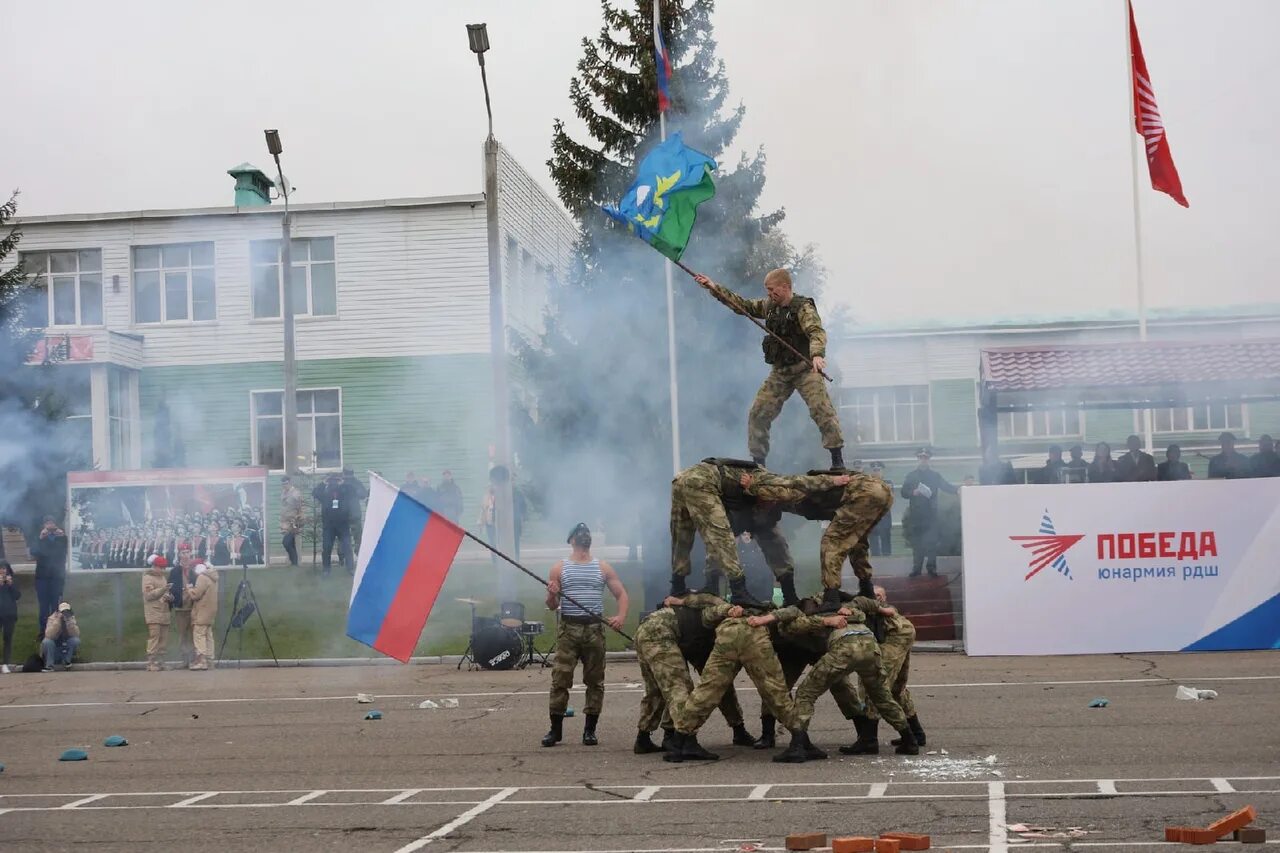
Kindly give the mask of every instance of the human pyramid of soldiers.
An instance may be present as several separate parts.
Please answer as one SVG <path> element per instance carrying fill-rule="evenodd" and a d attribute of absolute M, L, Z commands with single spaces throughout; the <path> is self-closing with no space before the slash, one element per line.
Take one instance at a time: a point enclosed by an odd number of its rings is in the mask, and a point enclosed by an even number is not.
<path fill-rule="evenodd" d="M 857 740 L 839 751 L 850 756 L 879 754 L 878 723 L 882 716 L 900 735 L 892 743 L 899 754 L 916 755 L 926 740 L 906 685 L 915 626 L 886 603 L 883 588 L 873 587 L 867 535 L 893 504 L 892 491 L 882 480 L 844 469 L 840 424 L 824 383 L 826 336 L 813 300 L 793 293 L 790 273 L 779 268 L 765 276 L 766 299 L 746 299 L 700 275 L 696 281 L 734 311 L 763 319 L 770 335 L 763 340 L 765 359 L 772 369 L 757 394 L 747 419 L 750 461 L 712 457 L 682 471 L 673 479 L 671 509 L 672 569 L 670 593 L 661 607 L 642 620 L 634 639 L 645 688 L 634 753 L 661 753 L 668 763 L 718 759 L 698 743 L 697 733 L 717 706 L 733 730 L 734 745 L 773 749 L 778 722 L 790 732 L 789 747 L 772 757 L 775 762 L 800 763 L 828 756 L 807 737 L 816 702 L 828 690 L 857 733 Z M 799 391 L 831 454 L 832 469 L 784 476 L 765 469 L 770 427 L 791 394 Z M 585 744 L 595 744 L 595 725 L 603 700 L 603 634 L 598 640 L 598 665 L 590 665 L 586 649 L 557 648 L 557 672 L 553 670 L 551 729 L 541 744 L 551 747 L 562 738 L 563 701 L 556 715 L 558 680 L 565 700 L 576 660 L 582 659 L 587 687 Z M 829 522 L 820 544 L 822 592 L 802 599 L 795 588 L 794 564 L 779 524 L 783 511 Z M 779 584 L 783 600 L 780 608 L 750 595 L 735 543 L 735 535 L 751 532 Z M 704 540 L 708 561 L 728 577 L 729 597 L 722 599 L 717 579 L 698 592 L 687 589 L 695 531 Z M 733 685 L 734 676 L 744 668 L 762 698 L 762 734 L 756 739 L 747 731 Z M 841 568 L 848 558 L 859 583 L 857 595 L 841 590 Z M 665 734 L 660 745 L 653 742 L 652 734 L 660 726 Z M 687 672 L 690 665 L 701 675 L 696 687 Z"/>
<path fill-rule="evenodd" d="M 263 551 L 263 522 L 261 510 L 253 505 L 240 508 L 216 509 L 209 512 L 179 513 L 164 519 L 152 519 L 141 523 L 105 528 L 82 526 L 79 543 L 79 561 L 83 569 L 146 568 L 148 556 L 161 554 L 173 566 L 179 551 L 189 550 L 193 556 L 214 566 L 240 565 L 242 561 L 252 565 L 261 563 Z"/>

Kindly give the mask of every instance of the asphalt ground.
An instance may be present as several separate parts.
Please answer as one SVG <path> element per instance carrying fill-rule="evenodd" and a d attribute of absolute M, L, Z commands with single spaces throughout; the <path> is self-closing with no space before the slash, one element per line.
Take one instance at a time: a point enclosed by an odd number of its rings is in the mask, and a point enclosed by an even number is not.
<path fill-rule="evenodd" d="M 802 765 L 772 764 L 769 753 L 729 745 L 730 731 L 716 714 L 703 731 L 702 743 L 722 755 L 721 762 L 672 765 L 631 751 L 640 692 L 637 664 L 611 661 L 599 747 L 580 745 L 581 715 L 566 721 L 566 742 L 549 750 L 538 745 L 546 726 L 547 671 L 459 672 L 449 665 L 222 670 L 203 673 L 75 672 L 0 677 L 0 850 L 92 850 L 99 851 L 468 851 L 729 851 L 780 848 L 791 831 L 863 836 L 894 830 L 928 833 L 936 850 L 1153 850 L 1163 846 L 1164 825 L 1202 825 L 1248 803 L 1275 840 L 1280 833 L 1280 674 L 1275 653 L 1253 653 L 976 659 L 950 654 L 917 654 L 912 661 L 913 690 L 932 753 L 908 759 L 886 747 L 878 757 L 842 757 L 834 748 L 854 737 L 828 697 L 819 707 L 810 735 L 832 758 Z M 1175 701 L 1177 684 L 1218 690 L 1216 701 Z M 744 679 L 740 688 L 750 727 L 758 730 L 759 700 Z M 58 762 L 62 750 L 79 746 L 90 753 L 87 762 Z M 457 699 L 457 708 L 419 709 L 426 700 Z M 116 733 L 130 740 L 127 748 L 103 748 L 103 739 Z M 1008 825 L 1048 827 L 1030 839 Z M 355 702 L 358 691 L 376 695 L 372 705 Z M 385 714 L 381 722 L 362 719 L 374 707 Z M 1098 696 L 1110 700 L 1106 709 L 1086 707 Z"/>

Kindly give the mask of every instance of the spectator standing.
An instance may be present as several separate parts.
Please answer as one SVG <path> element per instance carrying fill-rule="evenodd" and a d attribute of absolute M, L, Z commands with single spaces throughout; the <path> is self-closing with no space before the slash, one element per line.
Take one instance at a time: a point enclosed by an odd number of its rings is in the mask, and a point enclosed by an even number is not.
<path fill-rule="evenodd" d="M 1211 479 L 1241 479 L 1250 477 L 1252 472 L 1251 466 L 1248 459 L 1235 450 L 1236 438 L 1232 432 L 1222 432 L 1219 437 L 1221 452 L 1210 459 L 1207 476 Z"/>
<path fill-rule="evenodd" d="M 1116 462 L 1116 480 L 1122 482 L 1150 482 L 1156 479 L 1156 465 L 1153 457 L 1141 449 L 1143 441 L 1136 435 L 1130 435 L 1126 440 L 1127 452 Z"/>
<path fill-rule="evenodd" d="M 1062 471 L 1068 466 L 1062 457 L 1063 450 L 1059 444 L 1048 447 L 1048 458 L 1041 472 L 1041 481 L 1046 484 L 1058 484 L 1064 481 Z"/>
<path fill-rule="evenodd" d="M 21 597 L 12 568 L 9 562 L 0 559 L 0 631 L 3 643 L 3 663 L 0 667 L 0 673 L 9 674 L 11 661 L 13 639 L 17 618 L 17 602 Z"/>
<path fill-rule="evenodd" d="M 58 606 L 65 589 L 67 546 L 67 535 L 56 523 L 52 516 L 45 516 L 33 553 L 35 560 L 35 582 L 39 611 L 39 624 L 43 624 Z"/>
<path fill-rule="evenodd" d="M 463 512 L 463 497 L 460 489 L 454 480 L 451 471 L 447 469 L 442 472 L 441 484 L 436 491 L 436 499 L 438 506 L 434 508 L 455 524 L 459 522 Z"/>
<path fill-rule="evenodd" d="M 1253 477 L 1280 477 L 1280 456 L 1275 449 L 1273 438 L 1269 435 L 1265 434 L 1259 437 L 1259 452 L 1250 459 L 1251 472 Z"/>
<path fill-rule="evenodd" d="M 891 512 L 885 512 L 873 529 L 869 537 L 870 556 L 890 556 L 892 552 L 892 517 Z M 878 460 L 870 462 L 869 471 L 872 476 L 885 482 L 890 492 L 894 491 L 894 485 L 892 481 L 884 477 L 884 464 Z"/>
<path fill-rule="evenodd" d="M 143 601 L 144 619 L 148 632 L 147 651 L 147 672 L 157 672 L 162 670 L 169 629 L 172 619 L 170 607 L 173 597 L 170 593 L 166 570 L 169 566 L 162 556 L 154 555 L 148 558 L 149 568 L 143 573 L 141 586 Z"/>
<path fill-rule="evenodd" d="M 332 551 L 336 540 L 339 545 L 341 556 L 350 573 L 354 572 L 354 557 L 351 527 L 353 518 L 359 519 L 359 503 L 361 491 L 344 470 L 342 475 L 332 474 L 312 492 L 321 505 L 322 533 L 322 575 L 330 576 Z"/>
<path fill-rule="evenodd" d="M 1105 483 L 1114 482 L 1118 479 L 1117 474 L 1117 466 L 1111 455 L 1111 446 L 1106 442 L 1099 442 L 1095 447 L 1094 457 L 1088 466 L 1088 478 L 1091 483 Z"/>
<path fill-rule="evenodd" d="M 217 571 L 211 566 L 202 563 L 194 565 L 193 572 L 195 579 L 194 584 L 187 589 L 185 594 L 192 602 L 191 617 L 193 637 L 196 655 L 195 660 L 188 668 L 194 671 L 206 671 L 214 657 L 213 625 L 216 620 L 218 601 Z"/>
<path fill-rule="evenodd" d="M 921 448 L 917 453 L 918 467 L 905 477 L 901 495 L 910 500 L 904 525 L 912 543 L 913 565 L 910 577 L 919 576 L 923 568 L 927 568 L 930 576 L 937 577 L 937 558 L 939 545 L 938 516 L 938 500 L 941 490 L 955 495 L 959 490 L 930 467 L 931 451 L 927 448 Z"/>
<path fill-rule="evenodd" d="M 1011 485 L 1016 483 L 1016 477 L 1011 463 L 1000 458 L 998 448 L 995 444 L 991 444 L 984 450 L 984 460 L 979 469 L 979 483 L 983 485 Z"/>
<path fill-rule="evenodd" d="M 1157 481 L 1165 481 L 1191 480 L 1192 476 L 1188 464 L 1181 461 L 1181 450 L 1177 444 L 1170 444 L 1166 450 L 1166 461 L 1160 463 L 1157 467 Z"/>
<path fill-rule="evenodd" d="M 1070 482 L 1076 482 L 1083 483 L 1087 479 L 1088 465 L 1083 458 L 1083 447 L 1077 443 L 1069 449 L 1069 459 L 1060 473 L 1061 481 L 1065 483 Z"/>
<path fill-rule="evenodd" d="M 293 483 L 291 477 L 285 476 L 282 480 L 280 523 L 280 529 L 282 536 L 282 545 L 288 556 L 290 565 L 296 568 L 300 565 L 297 544 L 297 536 L 303 531 L 305 524 L 305 508 L 302 493 Z"/>
<path fill-rule="evenodd" d="M 194 661 L 194 648 L 191 615 L 192 602 L 186 595 L 186 591 L 195 578 L 191 573 L 192 555 L 188 552 L 180 552 L 176 566 L 172 566 L 168 574 L 168 592 L 171 598 L 170 605 L 172 620 L 171 627 L 177 635 L 182 666 L 187 667 Z"/>
<path fill-rule="evenodd" d="M 41 644 L 44 663 L 44 672 L 53 672 L 55 665 L 60 664 L 66 669 L 70 669 L 73 658 L 80 644 L 80 632 L 71 605 L 62 601 L 45 622 L 44 637 Z"/>
<path fill-rule="evenodd" d="M 487 542 L 494 545 L 496 541 L 496 491 L 492 483 L 487 489 L 482 500 L 478 522 L 485 530 Z"/>

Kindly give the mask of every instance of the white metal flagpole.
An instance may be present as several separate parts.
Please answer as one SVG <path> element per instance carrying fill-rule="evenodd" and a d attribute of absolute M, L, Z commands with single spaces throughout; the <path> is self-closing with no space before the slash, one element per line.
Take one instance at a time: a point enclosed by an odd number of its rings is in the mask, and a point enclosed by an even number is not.
<path fill-rule="evenodd" d="M 674 313 L 673 276 L 673 265 L 668 258 L 665 262 L 665 278 L 667 309 L 668 350 L 669 358 L 669 385 L 672 431 L 672 450 L 673 476 L 681 471 L 680 458 L 680 438 L 676 343 Z M 660 31 L 660 0 L 653 0 L 653 23 L 655 54 L 655 62 L 657 58 L 656 49 Z M 665 112 L 659 109 L 660 140 L 665 142 Z"/>
<path fill-rule="evenodd" d="M 1125 14 L 1124 29 L 1126 63 L 1128 71 L 1129 103 L 1129 118 L 1126 130 L 1126 138 L 1131 156 L 1133 221 L 1134 227 L 1135 272 L 1139 341 L 1146 342 L 1148 338 L 1142 242 L 1139 165 L 1138 151 L 1133 137 L 1137 135 L 1137 107 L 1134 96 L 1134 70 L 1131 27 L 1131 0 L 1124 0 L 1123 5 Z M 1149 407 L 1143 409 L 1143 436 L 1145 448 L 1148 453 L 1153 452 L 1153 434 L 1152 411 Z M 1139 136 L 1136 145 L 1141 145 L 1145 157 L 1145 137 Z"/>

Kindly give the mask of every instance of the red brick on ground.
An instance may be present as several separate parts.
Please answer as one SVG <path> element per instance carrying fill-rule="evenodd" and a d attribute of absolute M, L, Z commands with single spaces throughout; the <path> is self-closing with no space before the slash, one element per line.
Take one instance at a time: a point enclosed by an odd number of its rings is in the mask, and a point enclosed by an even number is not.
<path fill-rule="evenodd" d="M 875 849 L 876 853 L 900 853 L 901 848 L 900 843 L 897 839 L 893 839 L 881 837 L 876 842 Z"/>
<path fill-rule="evenodd" d="M 1256 810 L 1251 804 L 1209 825 L 1208 829 L 1214 832 L 1216 837 L 1221 837 L 1243 828 L 1254 822 L 1258 816 Z"/>
<path fill-rule="evenodd" d="M 833 853 L 872 853 L 875 849 L 875 838 L 855 836 L 849 837 L 832 838 L 831 843 Z"/>
<path fill-rule="evenodd" d="M 880 839 L 891 839 L 900 841 L 900 849 L 904 851 L 921 851 L 930 849 L 931 840 L 928 835 L 904 832 L 887 832 L 880 835 Z"/>
<path fill-rule="evenodd" d="M 823 833 L 798 833 L 787 836 L 786 841 L 786 849 L 802 851 L 826 846 L 826 835 Z"/>

